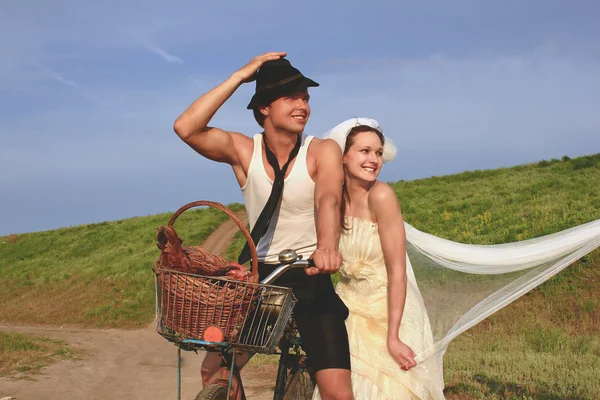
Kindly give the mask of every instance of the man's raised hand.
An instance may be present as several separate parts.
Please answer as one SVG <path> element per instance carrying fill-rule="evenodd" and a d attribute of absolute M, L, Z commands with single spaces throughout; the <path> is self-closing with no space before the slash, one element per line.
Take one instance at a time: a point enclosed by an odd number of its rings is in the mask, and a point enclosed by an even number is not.
<path fill-rule="evenodd" d="M 286 56 L 287 52 L 270 52 L 255 57 L 243 67 L 234 74 L 244 83 L 253 82 L 256 78 L 256 73 L 258 70 L 265 62 L 279 59 Z"/>

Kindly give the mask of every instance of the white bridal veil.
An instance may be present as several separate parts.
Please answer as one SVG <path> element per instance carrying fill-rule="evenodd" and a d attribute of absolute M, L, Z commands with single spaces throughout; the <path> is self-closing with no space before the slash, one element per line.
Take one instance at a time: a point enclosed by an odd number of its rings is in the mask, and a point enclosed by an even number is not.
<path fill-rule="evenodd" d="M 433 344 L 417 356 L 417 362 L 424 366 L 438 387 L 443 388 L 442 366 L 444 354 L 450 342 L 460 334 L 552 277 L 577 260 L 600 246 L 600 219 L 592 222 L 549 235 L 519 242 L 495 245 L 475 245 L 458 243 L 425 233 L 405 223 L 407 242 L 407 279 L 415 281 L 422 298 L 433 336 Z M 334 139 L 344 149 L 346 136 L 352 127 L 361 124 L 381 129 L 377 121 L 365 118 L 354 118 L 341 123 L 323 136 Z M 389 145 L 386 161 L 392 160 L 395 155 L 395 146 Z"/>

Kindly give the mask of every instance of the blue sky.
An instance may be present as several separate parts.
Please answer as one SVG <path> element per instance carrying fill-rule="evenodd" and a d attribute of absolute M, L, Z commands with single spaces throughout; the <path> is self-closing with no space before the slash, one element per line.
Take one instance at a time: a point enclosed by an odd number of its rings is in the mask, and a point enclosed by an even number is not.
<path fill-rule="evenodd" d="M 41 230 L 171 211 L 192 200 L 209 199 L 226 203 L 242 200 L 229 166 L 209 162 L 189 149 L 172 131 L 173 121 L 196 97 L 215 86 L 256 55 L 269 51 L 286 51 L 293 64 L 322 85 L 311 90 L 312 116 L 306 132 L 319 135 L 351 116 L 375 117 L 399 147 L 397 161 L 385 166 L 381 178 L 387 181 L 405 180 L 477 169 L 497 168 L 568 155 L 572 157 L 600 152 L 600 27 L 597 23 L 600 7 L 596 1 L 373 1 L 367 6 L 365 1 L 287 3 L 278 1 L 233 2 L 159 1 L 132 2 L 111 0 L 97 2 L 56 0 L 38 1 L 1 0 L 0 9 L 0 235 Z M 253 84 L 242 86 L 214 118 L 213 125 L 254 135 L 259 129 L 245 106 L 253 92 Z"/>

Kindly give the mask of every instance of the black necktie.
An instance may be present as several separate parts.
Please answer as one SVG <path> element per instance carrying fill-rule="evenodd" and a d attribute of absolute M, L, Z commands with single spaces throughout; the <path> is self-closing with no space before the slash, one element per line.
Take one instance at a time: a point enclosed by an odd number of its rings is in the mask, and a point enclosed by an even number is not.
<path fill-rule="evenodd" d="M 298 135 L 297 141 L 294 148 L 293 148 L 285 165 L 280 169 L 278 160 L 268 146 L 266 140 L 266 136 L 263 131 L 263 141 L 266 153 L 267 160 L 274 170 L 275 178 L 273 184 L 271 193 L 252 230 L 251 236 L 256 246 L 258 246 L 259 241 L 268 230 L 271 219 L 279 205 L 283 190 L 285 174 L 291 161 L 296 157 L 299 151 L 301 143 L 301 135 Z M 238 259 L 238 264 L 243 264 L 251 259 L 248 243 L 246 243 Z"/>

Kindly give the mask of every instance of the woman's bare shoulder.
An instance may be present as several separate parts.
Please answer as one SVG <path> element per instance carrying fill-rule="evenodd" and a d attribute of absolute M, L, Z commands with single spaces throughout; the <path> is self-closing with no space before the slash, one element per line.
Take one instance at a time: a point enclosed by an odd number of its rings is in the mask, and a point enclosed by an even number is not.
<path fill-rule="evenodd" d="M 376 181 L 375 185 L 371 189 L 369 193 L 369 201 L 382 202 L 393 200 L 397 200 L 397 196 L 395 191 L 390 185 L 380 181 Z"/>
<path fill-rule="evenodd" d="M 371 212 L 376 218 L 378 222 L 390 218 L 401 215 L 400 205 L 395 190 L 389 185 L 378 180 L 369 193 L 369 208 Z"/>

